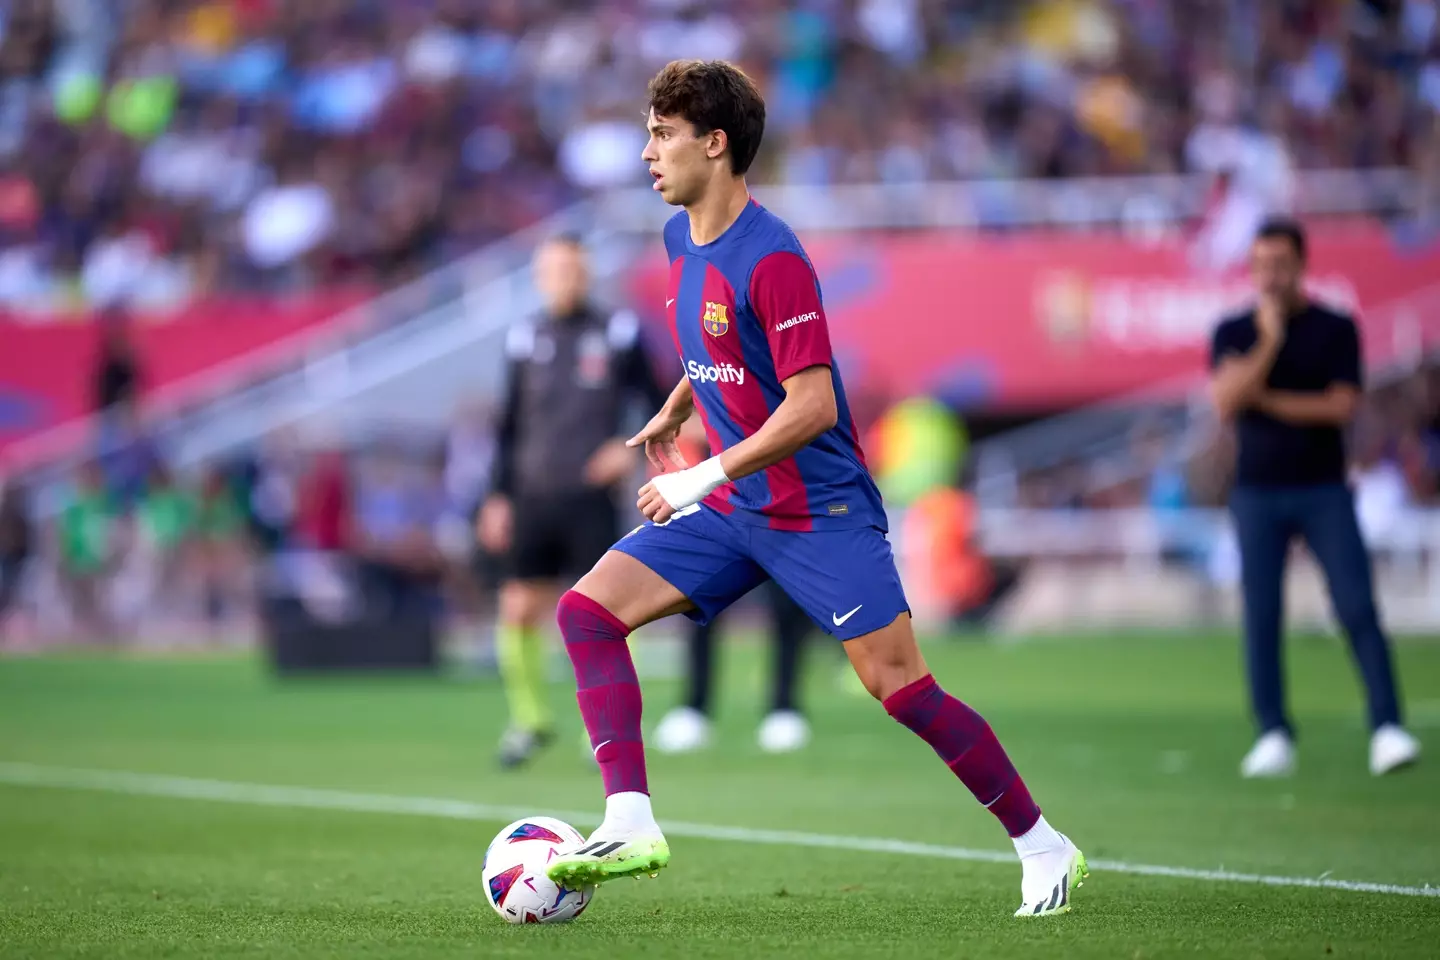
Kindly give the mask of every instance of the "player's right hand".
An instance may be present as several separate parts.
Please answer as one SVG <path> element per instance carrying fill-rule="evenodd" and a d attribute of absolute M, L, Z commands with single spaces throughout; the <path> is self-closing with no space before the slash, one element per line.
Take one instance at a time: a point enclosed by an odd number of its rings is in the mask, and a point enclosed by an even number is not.
<path fill-rule="evenodd" d="M 680 416 L 675 412 L 662 408 L 639 433 L 627 441 L 627 446 L 635 447 L 643 444 L 646 456 L 650 463 L 663 472 L 671 470 L 685 469 L 688 465 L 680 451 L 676 441 L 688 416 Z"/>
<path fill-rule="evenodd" d="M 509 549 L 513 525 L 513 510 L 509 499 L 502 495 L 494 495 L 487 499 L 477 516 L 476 527 L 477 539 L 484 548 L 492 553 L 501 553 Z"/>

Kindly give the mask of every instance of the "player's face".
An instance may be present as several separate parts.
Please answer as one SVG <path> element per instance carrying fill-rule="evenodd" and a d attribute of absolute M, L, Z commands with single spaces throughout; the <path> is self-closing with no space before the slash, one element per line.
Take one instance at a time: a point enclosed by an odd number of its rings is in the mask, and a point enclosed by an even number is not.
<path fill-rule="evenodd" d="M 1265 237 L 1257 240 L 1253 246 L 1251 256 L 1252 274 L 1257 290 L 1263 295 L 1285 298 L 1292 298 L 1299 292 L 1304 264 L 1291 241 L 1283 237 Z"/>
<path fill-rule="evenodd" d="M 703 192 L 710 170 L 709 146 L 713 136 L 698 137 L 693 124 L 683 119 L 657 116 L 652 109 L 647 119 L 647 126 L 650 136 L 641 158 L 648 166 L 654 181 L 653 187 L 668 204 L 685 206 L 695 202 Z"/>
<path fill-rule="evenodd" d="M 588 280 L 588 274 L 583 253 L 580 248 L 567 242 L 551 242 L 542 246 L 537 253 L 534 268 L 537 287 L 547 308 L 552 315 L 562 316 L 573 311 L 583 298 Z"/>

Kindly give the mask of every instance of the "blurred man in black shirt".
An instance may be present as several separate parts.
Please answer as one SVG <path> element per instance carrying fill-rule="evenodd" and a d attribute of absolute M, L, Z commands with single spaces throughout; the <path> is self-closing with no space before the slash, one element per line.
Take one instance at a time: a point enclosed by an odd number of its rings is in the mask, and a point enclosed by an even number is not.
<path fill-rule="evenodd" d="M 1301 535 L 1324 571 L 1335 611 L 1347 633 L 1366 688 L 1372 732 L 1370 767 L 1377 776 L 1416 761 L 1420 744 L 1402 728 L 1389 648 L 1376 611 L 1369 557 L 1358 526 L 1351 489 L 1347 486 L 1343 430 L 1353 416 L 1363 381 L 1358 329 L 1351 318 L 1307 300 L 1302 285 L 1306 256 L 1305 235 L 1296 223 L 1276 220 L 1262 226 L 1252 249 L 1252 267 L 1259 295 L 1255 309 L 1223 321 L 1214 332 L 1211 354 L 1213 400 L 1221 417 L 1235 421 L 1238 444 L 1236 479 L 1231 501 L 1242 565 L 1244 624 L 1250 691 L 1260 736 L 1242 764 L 1243 776 L 1285 776 L 1295 769 L 1293 729 L 1285 708 L 1280 656 L 1284 572 L 1291 540 Z"/>
<path fill-rule="evenodd" d="M 595 564 L 617 539 L 618 514 L 612 495 L 617 484 L 632 477 L 640 463 L 636 452 L 626 446 L 628 415 L 636 401 L 644 405 L 642 424 L 668 396 L 652 372 L 640 342 L 638 320 L 632 312 L 606 310 L 590 300 L 584 248 L 572 237 L 560 237 L 543 244 L 535 258 L 536 282 L 546 306 L 541 315 L 513 326 L 507 339 L 508 389 L 501 414 L 492 492 L 478 515 L 478 533 L 483 547 L 506 556 L 497 639 L 500 669 L 510 707 L 510 725 L 501 741 L 500 762 L 507 767 L 523 763 L 552 738 L 551 717 L 544 700 L 544 646 L 539 625 L 551 616 L 561 580 L 577 578 Z"/>

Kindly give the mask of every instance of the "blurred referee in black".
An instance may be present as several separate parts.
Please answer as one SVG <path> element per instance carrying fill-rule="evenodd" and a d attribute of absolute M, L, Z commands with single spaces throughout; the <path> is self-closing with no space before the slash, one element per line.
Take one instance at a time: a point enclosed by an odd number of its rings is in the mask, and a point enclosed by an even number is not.
<path fill-rule="evenodd" d="M 503 557 L 497 637 L 498 660 L 511 718 L 500 744 L 499 761 L 508 768 L 522 764 L 553 739 L 552 717 L 545 699 L 546 644 L 542 626 L 551 620 L 559 589 L 591 568 L 617 539 L 619 516 L 613 497 L 617 485 L 635 475 L 641 460 L 624 442 L 667 398 L 642 351 L 638 321 L 633 313 L 602 308 L 589 297 L 587 255 L 578 239 L 564 235 L 543 243 L 534 260 L 535 281 L 545 306 L 541 314 L 514 326 L 507 337 L 508 387 L 499 423 L 493 491 L 478 513 L 477 531 L 482 547 Z M 632 419 L 629 415 L 637 403 L 644 406 Z"/>
<path fill-rule="evenodd" d="M 1242 567 L 1244 626 L 1250 694 L 1260 736 L 1240 767 L 1245 777 L 1287 776 L 1295 769 L 1294 729 L 1286 712 L 1281 667 L 1284 574 L 1291 541 L 1301 536 L 1324 571 L 1334 611 L 1346 631 L 1366 689 L 1372 733 L 1369 768 L 1377 776 L 1417 761 L 1420 745 L 1402 726 L 1389 646 L 1377 615 L 1369 556 L 1360 533 L 1346 471 L 1343 430 L 1353 416 L 1362 386 L 1362 361 L 1355 320 L 1308 300 L 1302 288 L 1307 252 L 1303 228 L 1289 220 L 1272 220 L 1261 227 L 1252 248 L 1252 270 L 1258 296 L 1254 309 L 1223 321 L 1214 332 L 1211 351 L 1212 395 L 1219 414 L 1237 425 L 1238 460 L 1231 502 Z"/>

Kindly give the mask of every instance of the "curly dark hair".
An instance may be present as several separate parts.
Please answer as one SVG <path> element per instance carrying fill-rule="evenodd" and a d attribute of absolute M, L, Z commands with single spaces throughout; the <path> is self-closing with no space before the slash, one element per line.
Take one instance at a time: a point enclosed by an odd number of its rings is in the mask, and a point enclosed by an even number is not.
<path fill-rule="evenodd" d="M 763 137 L 765 121 L 765 103 L 756 85 L 740 68 L 726 61 L 678 60 L 667 64 L 650 82 L 647 89 L 648 107 L 658 116 L 684 118 L 701 134 L 723 129 L 727 136 L 731 170 L 737 176 L 745 174 L 753 162 Z"/>

